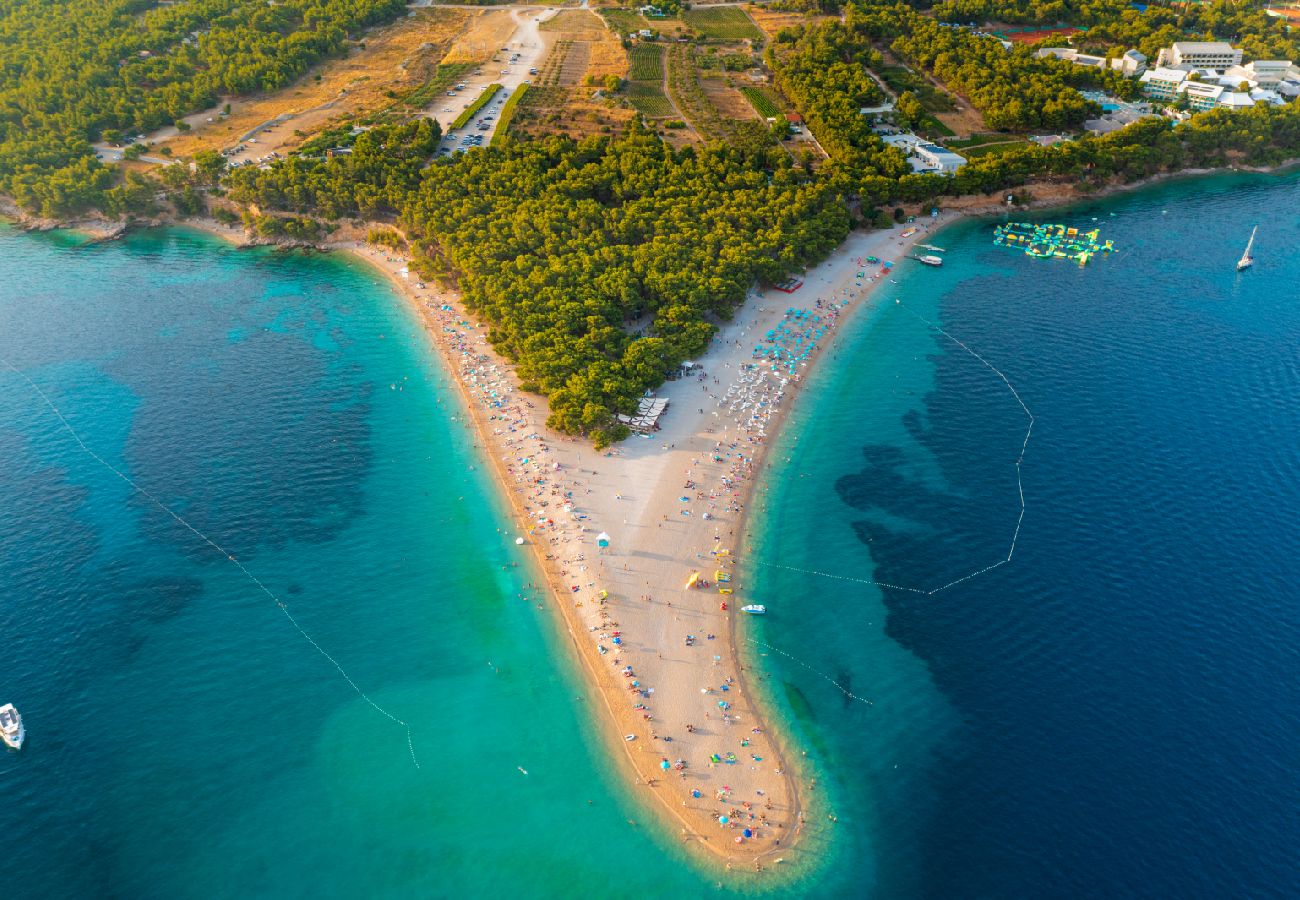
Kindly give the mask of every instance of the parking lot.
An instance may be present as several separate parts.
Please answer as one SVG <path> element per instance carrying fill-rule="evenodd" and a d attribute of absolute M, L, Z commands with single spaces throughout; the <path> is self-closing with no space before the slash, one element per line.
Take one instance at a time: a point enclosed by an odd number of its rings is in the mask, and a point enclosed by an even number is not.
<path fill-rule="evenodd" d="M 555 9 L 525 8 L 511 11 L 518 27 L 492 56 L 470 75 L 447 91 L 425 112 L 443 125 L 444 138 L 438 152 L 442 156 L 488 143 L 495 132 L 501 108 L 520 85 L 530 83 L 540 67 L 546 48 L 539 27 L 540 22 L 555 14 Z M 494 83 L 502 85 L 502 89 L 465 125 L 454 131 L 450 131 L 450 124 Z"/>

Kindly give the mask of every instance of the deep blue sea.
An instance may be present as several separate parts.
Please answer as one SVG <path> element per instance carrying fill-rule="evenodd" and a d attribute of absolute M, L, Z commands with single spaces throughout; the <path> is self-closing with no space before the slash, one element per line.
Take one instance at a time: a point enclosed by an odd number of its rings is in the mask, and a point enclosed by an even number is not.
<path fill-rule="evenodd" d="M 878 307 L 854 319 L 776 448 L 777 464 L 764 484 L 756 559 L 840 578 L 757 565 L 753 575 L 770 611 L 757 636 L 799 661 L 759 648 L 776 672 L 768 684 L 816 750 L 837 820 L 835 874 L 821 885 L 828 895 L 895 897 L 1300 897 L 1300 244 L 1300 178 L 1293 174 L 1184 180 L 1028 218 L 1099 228 L 1118 250 L 1083 267 L 1061 260 L 1039 260 L 991 244 L 994 220 L 961 223 L 930 239 L 947 250 L 942 270 L 900 261 L 899 285 L 885 284 Z M 1015 465 L 1029 421 L 997 374 L 920 319 L 937 324 L 1006 375 L 1036 419 L 1023 463 L 1024 519 L 1011 563 L 934 595 L 882 589 L 844 577 L 930 590 L 1006 557 L 1020 508 Z M 1254 270 L 1238 275 L 1233 266 L 1255 224 L 1260 226 Z M 823 675 L 872 702 L 852 701 Z"/>
<path fill-rule="evenodd" d="M 552 615 L 521 594 L 533 572 L 498 530 L 505 522 L 416 318 L 374 272 L 336 257 L 239 250 L 176 228 L 102 245 L 0 229 L 0 632 L 6 641 L 0 700 L 16 702 L 28 723 L 28 747 L 0 757 L 0 845 L 10 896 L 629 897 L 731 896 L 652 824 L 611 769 Z M 1034 218 L 1099 226 L 1119 250 L 1082 268 L 993 247 L 991 221 L 960 223 L 930 240 L 949 249 L 939 271 L 900 261 L 898 281 L 850 322 L 794 411 L 759 496 L 752 580 L 771 613 L 751 631 L 771 695 L 794 724 L 818 779 L 810 842 L 824 860 L 775 895 L 823 897 L 1287 897 L 1299 895 L 1300 592 L 1293 586 L 1300 537 L 1300 178 L 1234 176 L 1182 181 Z M 933 327 L 941 327 L 1005 374 L 1036 418 L 1022 470 L 1026 511 L 1011 563 L 936 594 L 879 589 L 874 580 L 929 590 L 1005 558 L 1020 510 L 1016 467 L 1028 419 L 996 374 Z M 27 382 L 30 377 L 93 451 L 226 550 L 276 596 L 86 453 Z M 278 600 L 374 703 L 410 724 L 416 769 L 403 728 L 373 709 L 285 617 Z M 1258 266 L 1239 276 L 1232 265 L 1256 222 Z"/>

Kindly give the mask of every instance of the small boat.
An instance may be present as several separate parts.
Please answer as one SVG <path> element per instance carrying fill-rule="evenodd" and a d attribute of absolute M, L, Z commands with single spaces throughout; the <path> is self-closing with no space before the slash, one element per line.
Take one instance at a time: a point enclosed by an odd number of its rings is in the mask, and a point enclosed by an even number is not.
<path fill-rule="evenodd" d="M 935 255 L 914 255 L 910 257 L 926 265 L 936 267 L 942 266 L 944 260 L 940 257 Z"/>
<path fill-rule="evenodd" d="M 919 243 L 915 246 L 925 249 L 932 250 L 938 252 L 945 252 L 944 248 L 943 248 L 928 244 Z"/>
<path fill-rule="evenodd" d="M 1241 271 L 1251 267 L 1254 261 L 1251 253 L 1258 225 L 1254 227 L 1246 248 L 1242 256 L 1236 265 L 1237 271 Z"/>
<path fill-rule="evenodd" d="M 766 613 L 766 607 L 763 605 L 748 605 L 741 607 L 741 611 L 756 615 L 761 615 Z"/>
<path fill-rule="evenodd" d="M 25 729 L 20 715 L 13 704 L 4 704 L 0 709 L 0 736 L 8 747 L 16 750 L 20 750 L 25 739 Z"/>

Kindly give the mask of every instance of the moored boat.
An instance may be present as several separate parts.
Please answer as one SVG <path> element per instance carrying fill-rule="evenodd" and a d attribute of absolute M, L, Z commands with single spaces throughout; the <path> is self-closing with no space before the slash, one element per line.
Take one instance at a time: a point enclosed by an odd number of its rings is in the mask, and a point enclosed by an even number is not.
<path fill-rule="evenodd" d="M 937 267 L 942 266 L 944 260 L 940 257 L 935 255 L 913 255 L 911 258 L 916 260 L 926 265 Z"/>
<path fill-rule="evenodd" d="M 766 608 L 764 605 L 752 604 L 750 605 L 742 606 L 740 610 L 751 614 L 760 615 L 765 614 Z"/>

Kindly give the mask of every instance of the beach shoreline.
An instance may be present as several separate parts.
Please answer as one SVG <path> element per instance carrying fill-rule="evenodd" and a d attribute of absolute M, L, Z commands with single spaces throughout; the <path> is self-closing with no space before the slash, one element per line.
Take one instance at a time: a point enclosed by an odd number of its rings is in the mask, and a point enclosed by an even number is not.
<path fill-rule="evenodd" d="M 809 270 L 797 295 L 755 290 L 699 361 L 714 377 L 691 413 L 685 396 L 701 376 L 664 385 L 673 405 L 662 430 L 652 438 L 635 437 L 602 455 L 582 441 L 545 428 L 546 400 L 520 392 L 511 367 L 486 344 L 486 328 L 473 321 L 455 293 L 420 284 L 400 253 L 367 244 L 355 228 L 318 249 L 346 253 L 376 270 L 415 310 L 472 423 L 474 448 L 487 456 L 513 521 L 507 537 L 521 536 L 545 581 L 543 605 L 553 605 L 582 665 L 585 700 L 596 690 L 605 711 L 593 716 L 593 727 L 636 791 L 655 795 L 639 803 L 696 855 L 732 870 L 800 873 L 817 860 L 801 856 L 800 838 L 814 805 L 802 754 L 756 702 L 741 650 L 737 606 L 757 599 L 744 595 L 743 569 L 728 562 L 743 539 L 743 520 L 767 445 L 787 410 L 815 355 L 809 355 L 779 390 L 767 390 L 772 410 L 741 439 L 744 419 L 721 410 L 730 375 L 756 380 L 751 337 L 783 322 L 787 305 L 819 304 L 840 325 L 849 306 L 863 306 L 886 270 L 865 279 L 864 256 L 901 260 L 912 244 L 957 217 L 953 214 L 915 225 L 851 235 L 827 260 Z M 694 503 L 706 495 L 697 491 L 687 515 L 668 517 L 687 496 L 671 482 L 674 465 L 700 481 L 705 467 L 714 486 L 708 514 Z M 683 587 L 689 571 L 713 581 L 715 565 L 732 569 L 737 593 L 722 595 Z M 210 218 L 180 222 L 242 247 L 265 244 Z M 696 632 L 695 652 L 673 657 L 674 643 Z M 594 546 L 597 530 L 621 534 L 607 551 Z M 635 497 L 622 491 L 626 485 L 647 485 L 659 496 Z M 624 694 L 630 682 L 638 682 L 647 693 Z M 625 542 L 621 536 L 642 528 L 648 534 Z M 570 507 L 573 518 L 557 520 L 557 508 Z M 728 552 L 714 558 L 707 551 L 723 543 Z M 710 465 L 699 462 L 708 452 L 717 455 Z M 663 768 L 674 757 L 686 765 Z"/>
<path fill-rule="evenodd" d="M 581 663 L 586 691 L 597 690 L 606 711 L 592 716 L 594 729 L 637 790 L 655 795 L 640 803 L 702 858 L 734 869 L 801 870 L 809 863 L 801 845 L 809 816 L 823 816 L 801 754 L 774 715 L 746 667 L 738 605 L 764 601 L 745 592 L 754 486 L 772 462 L 766 450 L 781 432 L 818 359 L 834 350 L 844 323 L 862 307 L 879 302 L 872 289 L 888 275 L 859 279 L 865 256 L 901 261 L 911 246 L 958 219 L 1009 212 L 1012 207 L 976 196 L 930 220 L 880 231 L 854 232 L 820 264 L 809 269 L 797 295 L 754 290 L 699 360 L 703 372 L 665 384 L 658 394 L 672 401 L 661 431 L 649 439 L 634 436 L 606 453 L 545 428 L 546 399 L 520 391 L 511 366 L 486 343 L 487 328 L 475 321 L 454 292 L 421 285 L 400 253 L 364 243 L 364 229 L 344 228 L 337 238 L 311 246 L 349 254 L 376 269 L 412 304 L 473 425 L 474 447 L 487 455 L 512 517 L 510 537 L 519 536 L 545 579 L 542 604 L 553 605 Z M 840 303 L 816 353 L 800 359 L 783 383 L 755 369 L 754 344 L 789 320 L 783 309 L 821 310 L 829 315 Z M 1064 206 L 1174 178 L 1210 174 L 1194 171 L 1163 175 L 1089 194 L 1058 185 L 1068 196 L 1035 197 L 1019 209 Z M 147 223 L 193 227 L 240 246 L 278 245 L 207 217 Z M 708 581 L 729 568 L 736 593 L 724 595 L 681 587 L 693 571 Z M 117 237 L 123 230 L 115 226 L 93 235 L 97 240 Z M 613 536 L 607 549 L 596 546 L 597 533 Z M 697 640 L 682 648 L 688 632 Z"/>
<path fill-rule="evenodd" d="M 612 568 L 618 560 L 646 553 L 666 558 L 677 566 L 684 582 L 686 570 L 708 574 L 707 532 L 725 523 L 732 526 L 727 541 L 738 547 L 744 539 L 744 514 L 751 502 L 754 477 L 762 468 L 765 447 L 791 406 L 790 401 L 773 405 L 775 414 L 745 456 L 743 477 L 734 482 L 728 510 L 695 520 L 694 538 L 682 541 L 682 528 L 674 521 L 663 537 L 672 498 L 663 496 L 641 506 L 635 517 L 621 518 L 621 527 L 654 528 L 653 534 L 628 546 L 623 554 L 613 551 L 601 561 L 600 581 L 566 586 L 582 570 L 588 555 L 599 553 L 590 540 L 597 529 L 619 530 L 623 493 L 610 488 L 639 481 L 619 465 L 628 456 L 616 450 L 603 457 L 579 441 L 544 429 L 544 400 L 514 409 L 513 414 L 524 414 L 513 431 L 499 428 L 500 418 L 482 400 L 482 386 L 475 383 L 483 367 L 468 364 L 463 340 L 468 332 L 486 329 L 466 328 L 469 317 L 453 294 L 418 286 L 400 255 L 351 240 L 330 243 L 326 248 L 350 253 L 378 269 L 418 310 L 434 346 L 454 381 L 474 428 L 476 449 L 483 449 L 491 459 L 493 471 L 514 515 L 518 534 L 528 533 L 538 507 L 527 504 L 518 473 L 507 461 L 519 462 L 519 447 L 508 436 L 524 431 L 538 436 L 562 471 L 574 472 L 577 485 L 600 484 L 601 495 L 583 499 L 580 507 L 594 524 L 574 529 L 560 541 L 528 540 L 583 668 L 588 686 L 597 689 L 606 713 L 617 726 L 612 732 L 605 728 L 605 743 L 620 745 L 632 784 L 652 790 L 660 802 L 648 804 L 677 831 L 678 837 L 729 867 L 756 868 L 776 859 L 791 863 L 809 811 L 807 775 L 803 771 L 802 754 L 785 740 L 782 728 L 773 728 L 768 714 L 747 701 L 754 691 L 740 651 L 736 606 L 745 601 L 743 582 L 736 581 L 736 594 L 722 595 L 676 588 L 662 577 L 648 580 L 645 604 L 629 592 L 614 592 L 593 611 L 590 596 L 617 578 Z M 717 668 L 726 671 L 728 704 L 750 729 L 744 740 L 750 747 L 764 746 L 763 755 L 751 754 L 753 760 L 770 763 L 768 769 L 739 777 L 736 767 L 726 771 L 726 785 L 718 778 L 709 779 L 710 802 L 693 769 L 710 756 L 693 736 L 700 731 L 682 733 L 672 726 L 670 717 L 690 716 L 687 679 L 706 680 Z M 852 235 L 829 259 L 809 272 L 801 296 L 809 300 L 820 288 L 836 295 L 861 307 L 882 274 L 871 282 L 855 277 L 865 256 L 900 257 L 915 242 L 957 217 L 951 215 L 912 227 L 912 233 L 903 238 L 904 227 Z M 677 396 L 669 414 L 671 431 L 648 440 L 661 443 L 658 451 L 638 454 L 635 466 L 649 465 L 663 472 L 675 464 L 691 468 L 720 436 L 710 421 L 716 411 L 699 406 L 692 415 Z M 776 304 L 799 301 L 795 297 L 755 291 L 709 352 L 698 361 L 707 371 L 725 371 L 733 366 L 754 365 L 736 336 L 779 323 L 785 317 Z M 691 666 L 662 664 L 669 607 L 675 620 L 686 614 L 713 624 L 698 629 L 711 635 L 713 654 L 697 654 Z M 657 683 L 661 696 L 669 686 L 674 696 L 665 703 L 667 716 L 657 715 L 663 700 L 631 706 L 618 690 L 620 665 L 635 663 L 636 678 Z M 613 666 L 603 657 L 614 648 L 589 639 L 592 634 L 650 630 L 650 619 L 659 620 L 652 661 L 649 646 L 620 650 Z M 749 829 L 754 836 L 737 844 L 729 828 L 724 833 L 731 841 L 717 840 L 720 816 L 743 809 L 742 816 L 751 814 L 763 797 L 767 814 Z M 518 390 L 508 365 L 480 341 L 472 354 L 480 363 L 490 360 L 500 388 L 509 383 L 511 393 Z M 666 788 L 674 773 L 683 775 L 691 771 L 690 802 Z M 655 768 L 677 754 L 689 763 L 685 770 Z M 654 707 L 656 715 L 638 722 L 634 711 L 638 706 Z M 807 376 L 807 367 L 790 383 L 789 396 Z M 678 492 L 662 477 L 654 481 L 661 491 Z M 619 733 L 636 734 L 637 741 L 617 741 Z M 720 604 L 739 597 L 723 615 Z M 658 610 L 647 608 L 650 603 L 663 604 Z M 624 562 L 624 571 L 631 573 L 631 562 Z M 569 552 L 546 553 L 548 547 Z M 744 570 L 737 566 L 733 578 Z"/>

